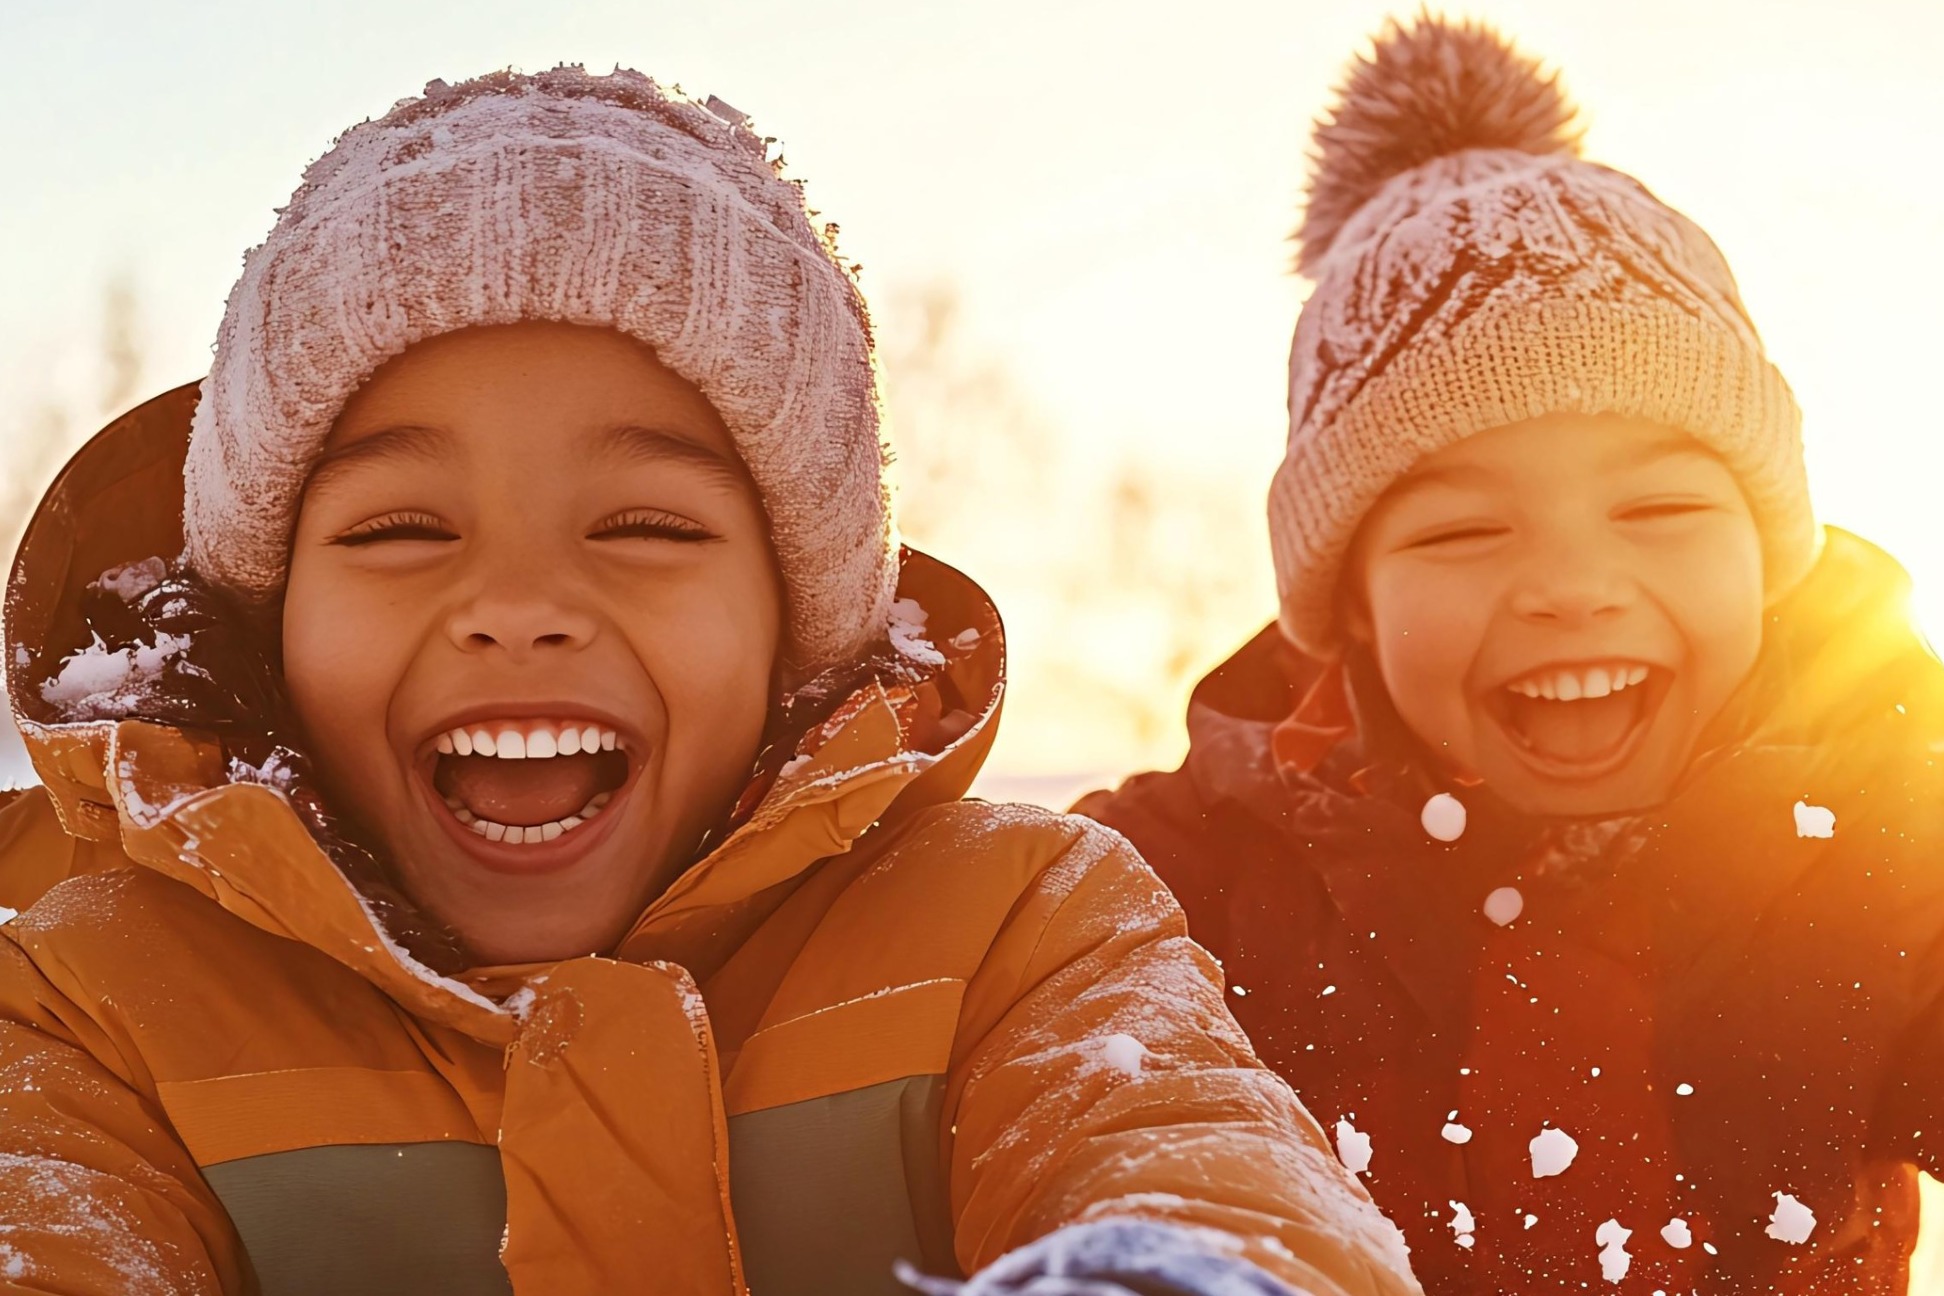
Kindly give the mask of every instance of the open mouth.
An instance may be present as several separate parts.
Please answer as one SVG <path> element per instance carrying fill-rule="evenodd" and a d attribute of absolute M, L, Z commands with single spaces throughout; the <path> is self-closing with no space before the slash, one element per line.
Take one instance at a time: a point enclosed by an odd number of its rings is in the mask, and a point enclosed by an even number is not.
<path fill-rule="evenodd" d="M 1671 680 L 1671 672 L 1647 663 L 1621 660 L 1595 664 L 1552 665 L 1518 676 L 1491 693 L 1489 707 L 1527 762 L 1553 777 L 1594 778 L 1613 772 L 1633 754 L 1657 714 Z"/>
<path fill-rule="evenodd" d="M 431 785 L 457 823 L 488 842 L 527 846 L 553 842 L 581 830 L 604 812 L 630 779 L 630 757 L 619 731 L 590 720 L 525 720 L 473 722 L 437 735 Z"/>

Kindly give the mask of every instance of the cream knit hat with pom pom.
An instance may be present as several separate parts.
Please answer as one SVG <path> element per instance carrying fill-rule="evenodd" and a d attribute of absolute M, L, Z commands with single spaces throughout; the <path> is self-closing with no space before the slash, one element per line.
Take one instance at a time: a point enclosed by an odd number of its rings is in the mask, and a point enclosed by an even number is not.
<path fill-rule="evenodd" d="M 801 190 L 767 160 L 765 144 L 732 108 L 687 101 L 633 71 L 599 77 L 568 66 L 532 77 L 503 72 L 451 87 L 442 82 L 345 134 L 309 171 L 232 292 L 193 428 L 184 484 L 188 562 L 204 578 L 258 601 L 276 595 L 286 576 L 289 540 L 305 479 L 348 397 L 382 364 L 423 339 L 468 327 L 540 320 L 612 328 L 648 344 L 663 364 L 697 386 L 721 415 L 763 499 L 789 601 L 788 663 L 797 679 L 857 657 L 886 631 L 899 568 L 886 491 L 878 381 L 868 317 L 851 272 L 807 215 Z"/>
<path fill-rule="evenodd" d="M 1303 650 L 1326 655 L 1337 649 L 1336 600 L 1342 565 L 1363 516 L 1420 458 L 1477 432 L 1557 412 L 1626 414 L 1684 431 L 1710 447 L 1740 480 L 1764 540 L 1765 580 L 1772 594 L 1792 587 L 1814 561 L 1820 534 L 1810 507 L 1796 401 L 1765 353 L 1724 259 L 1707 235 L 1628 176 L 1579 159 L 1573 111 L 1556 82 L 1486 27 L 1423 18 L 1408 27 L 1393 23 L 1351 73 L 1331 118 L 1318 126 L 1309 201 L 1301 227 L 1299 269 L 1316 282 L 1295 331 L 1290 361 L 1288 452 L 1270 490 L 1270 525 L 1285 634 Z"/>

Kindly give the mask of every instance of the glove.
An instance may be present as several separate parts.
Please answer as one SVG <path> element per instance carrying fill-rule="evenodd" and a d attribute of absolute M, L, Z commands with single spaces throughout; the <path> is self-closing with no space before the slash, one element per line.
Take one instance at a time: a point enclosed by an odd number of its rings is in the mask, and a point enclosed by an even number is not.
<path fill-rule="evenodd" d="M 1244 1258 L 1218 1252 L 1199 1240 L 1195 1231 L 1170 1224 L 1132 1220 L 1111 1220 L 1067 1226 L 1013 1251 L 967 1280 L 927 1277 L 901 1261 L 896 1269 L 899 1280 L 924 1296 L 1306 1296 Z"/>

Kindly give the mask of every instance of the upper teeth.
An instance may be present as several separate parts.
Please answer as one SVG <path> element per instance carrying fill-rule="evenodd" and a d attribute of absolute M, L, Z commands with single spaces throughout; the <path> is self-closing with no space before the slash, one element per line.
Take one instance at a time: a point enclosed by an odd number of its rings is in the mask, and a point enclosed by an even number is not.
<path fill-rule="evenodd" d="M 1648 666 L 1622 663 L 1613 665 L 1582 668 L 1553 668 L 1521 677 L 1506 686 L 1509 690 L 1527 697 L 1564 701 L 1601 698 L 1644 681 L 1650 672 Z"/>
<path fill-rule="evenodd" d="M 494 756 L 505 759 L 543 758 L 615 750 L 618 742 L 618 732 L 594 724 L 564 721 L 522 720 L 477 723 L 451 729 L 436 738 L 436 750 L 443 754 Z"/>

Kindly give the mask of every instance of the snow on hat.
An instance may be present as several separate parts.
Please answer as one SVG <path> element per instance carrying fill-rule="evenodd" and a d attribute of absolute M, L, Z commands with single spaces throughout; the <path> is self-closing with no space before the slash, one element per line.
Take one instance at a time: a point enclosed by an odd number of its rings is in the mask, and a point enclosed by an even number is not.
<path fill-rule="evenodd" d="M 898 548 L 889 510 L 877 372 L 867 310 L 847 268 L 741 114 L 713 99 L 691 103 L 632 70 L 601 77 L 563 66 L 537 76 L 497 73 L 451 87 L 442 82 L 346 133 L 312 167 L 232 292 L 191 434 L 185 486 L 187 560 L 204 578 L 258 600 L 274 596 L 286 578 L 288 546 L 305 478 L 349 396 L 381 365 L 423 339 L 472 326 L 540 320 L 613 328 L 648 345 L 665 365 L 698 387 L 721 415 L 764 501 L 789 602 L 789 664 L 800 677 L 856 657 L 885 632 L 898 573 Z"/>
<path fill-rule="evenodd" d="M 1723 256 L 1703 231 L 1626 175 L 1579 159 L 1575 112 L 1557 82 L 1487 27 L 1422 17 L 1409 27 L 1393 22 L 1351 72 L 1332 115 L 1318 126 L 1297 268 L 1316 284 L 1298 319 L 1290 359 L 1288 451 L 1270 489 L 1269 518 L 1285 635 L 1311 653 L 1335 651 L 1337 587 L 1346 555 L 1366 511 L 1421 458 L 1480 431 L 1554 413 L 1624 414 L 1683 430 L 1711 448 L 1739 479 L 1764 540 L 1765 580 L 1773 594 L 1790 588 L 1813 564 L 1820 534 L 1810 506 L 1796 400 L 1765 353 Z"/>

